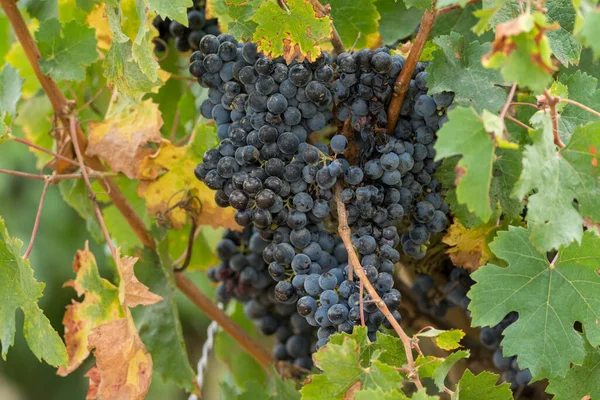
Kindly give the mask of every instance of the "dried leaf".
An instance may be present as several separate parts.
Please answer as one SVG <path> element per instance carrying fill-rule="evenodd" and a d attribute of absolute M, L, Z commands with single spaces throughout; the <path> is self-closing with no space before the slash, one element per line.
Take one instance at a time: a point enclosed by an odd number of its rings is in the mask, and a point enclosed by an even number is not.
<path fill-rule="evenodd" d="M 141 164 L 144 159 L 156 151 L 148 144 L 152 143 L 161 144 L 161 134 L 160 129 L 164 123 L 157 104 L 152 103 L 151 99 L 138 102 L 131 100 L 126 96 L 122 96 L 112 107 L 116 110 L 101 122 L 90 124 L 89 143 L 86 153 L 89 156 L 100 156 L 112 170 L 122 172 L 131 179 L 139 178 Z"/>
<path fill-rule="evenodd" d="M 143 399 L 150 386 L 152 371 L 152 358 L 141 341 L 130 316 L 126 318 L 118 319 L 97 327 L 92 331 L 89 337 L 89 349 L 95 348 L 94 354 L 100 378 L 98 385 L 96 399 Z"/>
<path fill-rule="evenodd" d="M 69 359 L 68 367 L 60 367 L 57 373 L 61 376 L 65 376 L 77 369 L 89 355 L 88 344 L 88 337 L 92 330 L 102 324 L 124 316 L 118 297 L 118 289 L 108 281 L 100 277 L 96 261 L 86 242 L 84 250 L 79 250 L 76 254 L 73 265 L 73 269 L 77 275 L 75 279 L 66 282 L 62 287 L 72 287 L 76 291 L 78 296 L 86 296 L 82 302 L 72 300 L 72 304 L 67 306 L 63 321 L 65 329 L 64 335 Z"/>
<path fill-rule="evenodd" d="M 475 271 L 482 265 L 486 264 L 491 254 L 486 238 L 496 227 L 495 221 L 469 229 L 464 226 L 457 220 L 456 220 L 449 228 L 443 240 L 443 242 L 451 246 L 447 251 L 454 265 L 466 268 Z"/>
<path fill-rule="evenodd" d="M 134 265 L 139 259 L 125 256 L 121 260 L 120 276 L 121 278 L 120 290 L 121 288 L 125 298 L 121 300 L 123 305 L 129 307 L 134 307 L 140 305 L 149 305 L 154 304 L 162 300 L 162 297 L 150 292 L 148 287 L 141 283 L 134 274 Z"/>

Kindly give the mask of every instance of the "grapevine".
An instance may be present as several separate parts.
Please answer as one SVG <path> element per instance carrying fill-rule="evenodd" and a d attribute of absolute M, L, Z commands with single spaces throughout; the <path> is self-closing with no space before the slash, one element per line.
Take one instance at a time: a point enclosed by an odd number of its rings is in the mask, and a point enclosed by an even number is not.
<path fill-rule="evenodd" d="M 599 337 L 600 190 L 597 8 L 579 4 L 499 2 L 453 1 L 329 0 L 199 0 L 94 2 L 82 1 L 0 0 L 0 183 L 0 276 L 2 343 L 2 382 L 14 382 L 18 396 L 36 398 L 70 391 L 63 378 L 85 368 L 85 390 L 73 398 L 124 399 L 160 398 L 295 399 L 593 399 L 600 396 L 597 373 Z M 34 374 L 40 385 L 20 385 L 21 378 Z M 23 348 L 44 363 L 29 366 Z"/>

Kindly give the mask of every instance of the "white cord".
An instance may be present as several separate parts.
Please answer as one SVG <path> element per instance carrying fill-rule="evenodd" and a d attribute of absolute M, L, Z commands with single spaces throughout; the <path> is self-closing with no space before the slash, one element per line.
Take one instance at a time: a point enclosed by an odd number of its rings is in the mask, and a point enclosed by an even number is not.
<path fill-rule="evenodd" d="M 196 380 L 199 388 L 202 390 L 204 375 L 207 367 L 208 361 L 209 356 L 213 349 L 214 345 L 214 340 L 217 333 L 219 329 L 219 325 L 213 320 L 209 325 L 207 329 L 207 336 L 206 340 L 203 345 L 202 350 L 202 355 L 198 362 L 197 367 L 197 375 Z M 199 400 L 198 396 L 192 393 L 187 400 Z M 224 307 L 222 303 L 218 303 L 218 308 L 222 310 Z"/>

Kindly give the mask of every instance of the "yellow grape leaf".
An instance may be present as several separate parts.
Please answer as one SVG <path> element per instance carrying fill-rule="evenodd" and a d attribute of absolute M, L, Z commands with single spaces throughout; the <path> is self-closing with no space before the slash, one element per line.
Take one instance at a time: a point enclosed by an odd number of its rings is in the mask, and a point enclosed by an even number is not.
<path fill-rule="evenodd" d="M 264 2 L 251 19 L 258 24 L 252 39 L 258 43 L 258 49 L 268 56 L 274 58 L 282 55 L 289 62 L 296 58 L 301 61 L 306 57 L 309 61 L 313 61 L 321 55 L 320 43 L 329 40 L 332 34 L 331 19 L 314 9 L 310 0 L 287 0 L 286 4 L 289 12 L 282 9 L 278 3 L 274 1 Z"/>
<path fill-rule="evenodd" d="M 112 106 L 112 111 L 102 122 L 90 124 L 89 143 L 86 153 L 89 156 L 97 156 L 103 159 L 112 170 L 121 172 L 131 179 L 139 178 L 139 167 L 143 160 L 152 154 L 156 151 L 148 144 L 153 143 L 160 144 L 162 138 L 160 130 L 163 124 L 162 116 L 157 104 L 153 103 L 151 99 L 143 101 L 136 101 L 127 96 L 121 96 Z"/>
<path fill-rule="evenodd" d="M 195 167 L 201 160 L 192 145 L 177 147 L 167 140 L 163 140 L 161 147 L 155 155 L 147 157 L 140 166 L 141 182 L 138 188 L 138 194 L 146 200 L 149 215 L 159 215 L 165 217 L 174 229 L 181 229 L 186 223 L 187 215 L 185 211 L 177 207 L 167 212 L 172 206 L 185 197 L 186 191 L 192 196 L 197 196 L 201 204 L 201 212 L 197 218 L 198 225 L 208 225 L 214 228 L 222 227 L 239 231 L 240 227 L 234 221 L 234 210 L 230 208 L 223 209 L 217 206 L 214 200 L 214 191 L 196 179 L 193 172 Z"/>
<path fill-rule="evenodd" d="M 459 343 L 465 335 L 463 331 L 459 329 L 452 329 L 454 330 L 445 331 L 435 338 L 435 342 L 438 347 L 444 350 L 453 350 L 461 347 Z"/>
<path fill-rule="evenodd" d="M 496 221 L 492 221 L 469 229 L 464 226 L 457 220 L 449 227 L 449 228 L 442 241 L 451 247 L 447 251 L 454 265 L 466 268 L 474 271 L 482 265 L 486 264 L 491 255 L 487 242 L 487 235 L 493 231 L 496 227 Z"/>
<path fill-rule="evenodd" d="M 97 47 L 102 50 L 106 51 L 110 49 L 112 42 L 113 35 L 109 25 L 108 19 L 105 13 L 105 9 L 103 4 L 97 4 L 91 12 L 87 15 L 86 21 L 88 25 L 95 28 L 95 35 L 97 42 Z"/>
<path fill-rule="evenodd" d="M 436 345 L 440 348 L 444 350 L 454 350 L 461 347 L 460 342 L 466 334 L 462 330 L 458 329 L 446 330 L 440 330 L 432 328 L 424 332 L 416 334 L 417 337 L 424 337 L 433 338 Z"/>
<path fill-rule="evenodd" d="M 88 336 L 95 327 L 112 320 L 122 318 L 124 314 L 118 299 L 118 289 L 107 280 L 100 276 L 94 255 L 90 252 L 87 241 L 84 250 L 78 250 L 73 263 L 73 269 L 77 275 L 75 279 L 66 282 L 62 287 L 73 287 L 79 297 L 86 295 L 82 303 L 72 300 L 72 305 L 67 305 L 65 314 L 63 318 L 64 334 L 69 360 L 68 366 L 58 368 L 58 375 L 65 376 L 78 368 L 89 355 L 88 344 Z"/>
<path fill-rule="evenodd" d="M 85 250 L 78 252 L 73 267 L 77 275 L 76 279 L 65 284 L 76 289 L 77 294 L 86 296 L 81 303 L 75 302 L 67 308 L 63 321 L 69 359 L 68 367 L 57 371 L 61 375 L 67 375 L 78 367 L 93 349 L 97 364 L 85 375 L 90 377 L 90 387 L 86 399 L 143 399 L 150 385 L 152 374 L 152 358 L 142 342 L 136 329 L 129 307 L 140 305 L 150 305 L 161 301 L 162 297 L 150 292 L 147 286 L 138 281 L 134 274 L 134 266 L 138 259 L 126 256 L 121 258 L 117 248 L 117 257 L 119 261 L 116 267 L 120 280 L 118 288 L 100 277 L 95 259 L 86 244 Z"/>

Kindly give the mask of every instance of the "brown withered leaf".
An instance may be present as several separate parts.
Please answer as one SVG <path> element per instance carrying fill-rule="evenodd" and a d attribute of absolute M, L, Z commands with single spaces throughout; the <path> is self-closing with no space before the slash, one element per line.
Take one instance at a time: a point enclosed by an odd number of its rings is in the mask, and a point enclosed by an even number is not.
<path fill-rule="evenodd" d="M 129 315 L 127 318 L 118 319 L 94 328 L 89 337 L 89 348 L 93 349 L 100 380 L 95 379 L 93 383 L 98 385 L 96 395 L 97 399 L 134 400 L 143 399 L 148 391 L 151 382 L 152 368 L 152 358 L 141 341 L 132 319 Z"/>
<path fill-rule="evenodd" d="M 449 228 L 442 241 L 451 246 L 447 251 L 454 265 L 469 269 L 473 271 L 477 269 L 482 265 L 486 264 L 491 255 L 491 252 L 486 242 L 487 235 L 496 228 L 495 221 L 469 229 L 465 227 L 457 220 L 456 220 Z"/>
<path fill-rule="evenodd" d="M 89 137 L 89 142 L 86 152 L 87 156 L 97 156 L 103 159 L 112 170 L 124 173 L 128 177 L 132 179 L 139 179 L 139 170 L 141 162 L 156 151 L 150 144 L 160 144 L 162 138 L 160 130 L 163 124 L 162 116 L 157 104 L 153 103 L 150 99 L 137 102 L 129 99 L 125 96 L 121 96 L 112 106 L 113 110 L 103 122 L 90 124 Z"/>
<path fill-rule="evenodd" d="M 134 307 L 140 305 L 149 305 L 154 304 L 162 300 L 162 297 L 155 294 L 149 291 L 148 287 L 141 283 L 134 274 L 134 266 L 138 259 L 136 258 L 126 256 L 121 259 L 121 268 L 119 268 L 119 273 L 121 280 L 119 290 L 122 291 L 124 297 L 121 301 L 123 307 Z"/>
<path fill-rule="evenodd" d="M 72 287 L 77 293 L 77 297 L 85 296 L 82 302 L 72 300 L 72 304 L 67 306 L 63 320 L 65 341 L 69 360 L 68 367 L 59 367 L 57 374 L 64 377 L 78 368 L 89 355 L 88 344 L 88 336 L 95 327 L 112 320 L 122 318 L 124 314 L 118 296 L 118 289 L 108 281 L 100 276 L 94 255 L 89 251 L 87 241 L 84 250 L 77 251 L 72 268 L 76 274 L 76 278 L 65 283 L 62 287 Z"/>
<path fill-rule="evenodd" d="M 126 256 L 121 258 L 117 248 L 118 265 L 117 270 L 120 280 L 118 288 L 100 276 L 96 262 L 86 243 L 85 249 L 77 252 L 73 266 L 77 278 L 66 282 L 64 286 L 73 287 L 79 296 L 85 296 L 82 302 L 75 302 L 68 306 L 63 321 L 69 361 L 69 366 L 58 370 L 59 375 L 67 375 L 76 369 L 88 356 L 93 348 L 97 364 L 86 374 L 91 380 L 86 399 L 119 399 L 128 400 L 143 399 L 151 382 L 152 370 L 152 359 L 141 340 L 134 324 L 129 307 L 140 305 L 150 305 L 162 300 L 162 297 L 152 293 L 134 276 L 134 266 L 138 259 Z"/>

